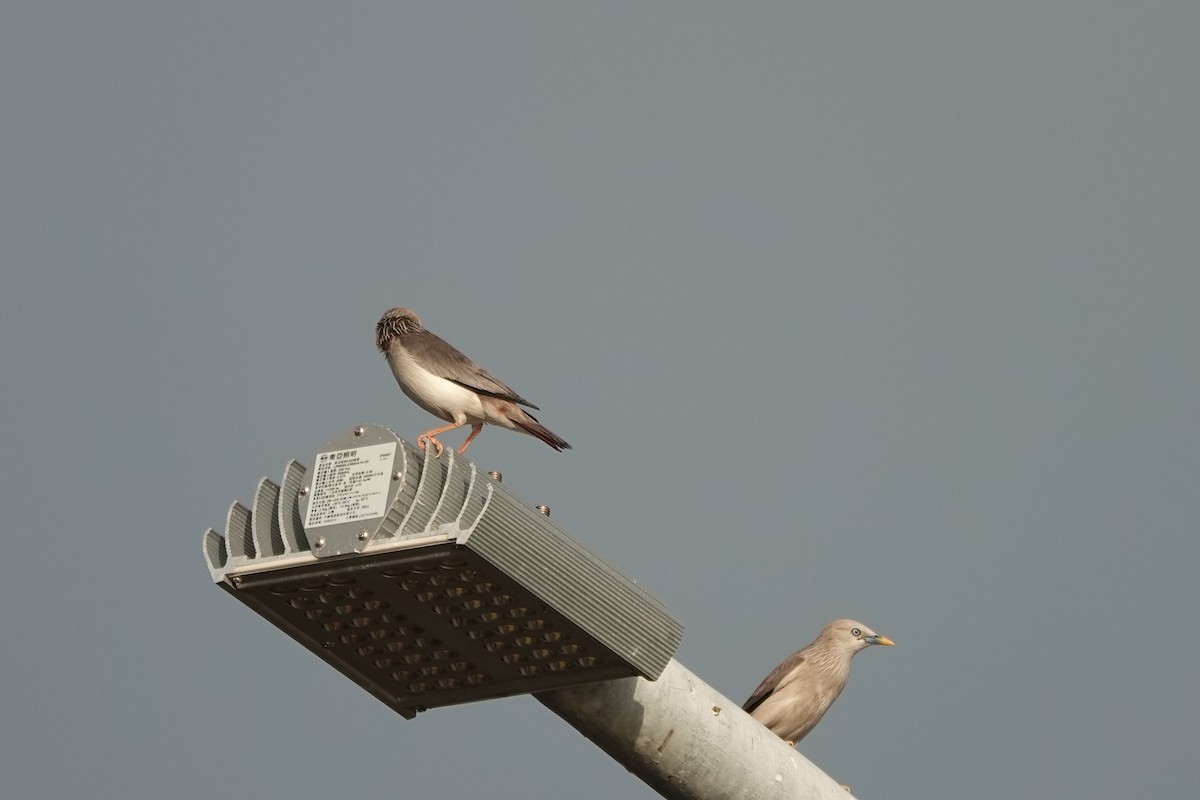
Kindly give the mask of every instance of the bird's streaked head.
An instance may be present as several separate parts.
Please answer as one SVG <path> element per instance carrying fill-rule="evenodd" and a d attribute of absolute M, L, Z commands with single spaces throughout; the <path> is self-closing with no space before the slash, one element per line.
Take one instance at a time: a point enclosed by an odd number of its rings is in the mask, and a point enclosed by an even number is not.
<path fill-rule="evenodd" d="M 831 648 L 846 651 L 852 654 L 872 645 L 884 645 L 891 646 L 895 643 L 887 637 L 876 633 L 861 623 L 850 619 L 841 619 L 829 623 L 817 639 L 826 639 Z"/>
<path fill-rule="evenodd" d="M 376 328 L 376 343 L 378 348 L 385 352 L 389 341 L 399 336 L 419 333 L 424 330 L 417 314 L 408 308 L 396 307 L 388 310 L 378 322 Z"/>

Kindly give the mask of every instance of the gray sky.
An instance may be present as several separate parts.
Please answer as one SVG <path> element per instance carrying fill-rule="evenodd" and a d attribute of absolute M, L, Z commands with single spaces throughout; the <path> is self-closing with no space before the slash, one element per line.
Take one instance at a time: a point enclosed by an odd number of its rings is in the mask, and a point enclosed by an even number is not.
<path fill-rule="evenodd" d="M 7 2 L 0 6 L 0 355 L 6 557 L 0 560 L 0 795 L 15 797 L 208 798 L 220 793 L 272 797 L 651 797 L 650 790 L 527 697 L 432 711 L 406 722 L 212 585 L 200 554 L 203 529 L 223 526 L 227 506 L 350 423 L 377 422 L 411 439 L 435 422 L 401 395 L 371 339 L 385 308 L 401 304 L 543 408 L 540 419 L 577 448 L 559 455 L 532 438 L 486 430 L 469 454 L 662 598 L 687 627 L 679 660 L 739 703 L 774 664 L 836 616 L 855 616 L 899 643 L 860 655 L 848 690 L 800 749 L 862 798 L 1192 795 L 1197 781 L 1200 522 L 1200 295 L 1199 4 L 1175 3 L 530 4 Z"/>

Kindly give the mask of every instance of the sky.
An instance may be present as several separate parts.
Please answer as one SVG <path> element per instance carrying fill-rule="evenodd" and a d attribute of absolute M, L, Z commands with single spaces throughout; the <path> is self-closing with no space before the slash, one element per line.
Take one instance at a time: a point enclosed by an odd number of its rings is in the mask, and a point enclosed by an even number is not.
<path fill-rule="evenodd" d="M 468 455 L 661 598 L 686 627 L 678 661 L 739 704 L 774 665 L 836 617 L 855 617 L 897 643 L 858 655 L 847 691 L 798 749 L 860 797 L 1082 798 L 1193 794 L 1197 779 L 1200 546 L 1200 147 L 1200 5 L 1193 2 L 839 3 L 73 3 L 12 0 L 0 5 L 0 468 L 6 554 L 0 561 L 0 795 L 27 798 L 391 797 L 650 798 L 650 790 L 529 696 L 437 709 L 407 722 L 213 585 L 200 552 L 203 531 L 223 527 L 228 507 L 350 425 L 380 423 L 411 440 L 438 422 L 402 396 L 372 340 L 381 312 L 399 304 L 539 406 L 539 419 L 575 447 L 564 454 L 505 430 L 485 430 Z"/>

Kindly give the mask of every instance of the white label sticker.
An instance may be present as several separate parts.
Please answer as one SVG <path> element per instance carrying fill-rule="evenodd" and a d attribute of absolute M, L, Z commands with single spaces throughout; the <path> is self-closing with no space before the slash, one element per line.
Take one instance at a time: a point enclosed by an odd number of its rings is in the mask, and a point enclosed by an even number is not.
<path fill-rule="evenodd" d="M 317 453 L 315 471 L 311 486 L 311 494 L 304 523 L 305 530 L 336 524 L 374 519 L 384 516 L 396 447 L 396 442 L 343 450 Z"/>

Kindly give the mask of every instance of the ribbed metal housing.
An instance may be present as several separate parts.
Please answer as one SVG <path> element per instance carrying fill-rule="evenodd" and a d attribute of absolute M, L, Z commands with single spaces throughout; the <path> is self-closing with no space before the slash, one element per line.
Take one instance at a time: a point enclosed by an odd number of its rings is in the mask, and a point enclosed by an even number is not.
<path fill-rule="evenodd" d="M 303 531 L 297 500 L 306 490 L 306 469 L 294 460 L 286 466 L 282 486 L 261 480 L 251 510 L 235 502 L 230 509 L 225 537 L 210 529 L 204 536 L 204 552 L 213 581 L 407 718 L 426 708 L 633 676 L 655 680 L 672 658 L 682 637 L 682 626 L 667 612 L 661 601 L 502 485 L 447 449 L 441 458 L 430 458 L 379 425 L 355 428 L 373 442 L 395 437 L 398 490 L 383 518 L 365 535 L 359 552 L 320 558 L 309 547 L 319 536 Z"/>

